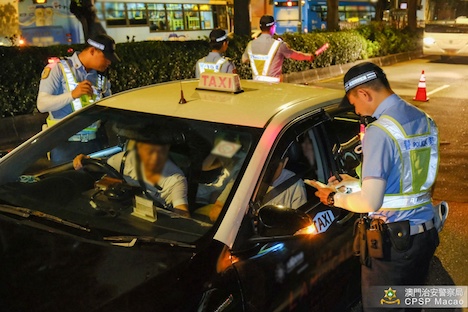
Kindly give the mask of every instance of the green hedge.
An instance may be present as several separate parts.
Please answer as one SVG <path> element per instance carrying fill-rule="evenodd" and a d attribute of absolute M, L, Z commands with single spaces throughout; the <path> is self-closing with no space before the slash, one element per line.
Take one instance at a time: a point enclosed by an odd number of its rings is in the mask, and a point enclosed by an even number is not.
<path fill-rule="evenodd" d="M 283 70 L 286 73 L 351 62 L 361 59 L 408 51 L 417 49 L 420 39 L 420 34 L 413 34 L 377 24 L 373 24 L 358 29 L 338 32 L 317 32 L 305 34 L 283 34 L 282 39 L 295 49 L 306 52 L 313 52 L 326 42 L 330 42 L 330 48 L 312 63 L 286 60 Z M 207 42 L 202 41 L 173 42 L 167 41 L 154 41 L 117 44 L 117 51 L 122 60 L 120 64 L 113 64 L 109 74 L 112 84 L 112 91 L 116 93 L 133 88 L 166 81 L 191 78 L 194 74 L 194 66 L 197 60 L 207 54 L 209 50 Z M 81 50 L 81 45 L 73 46 L 27 47 L 0 47 L 0 117 L 31 113 L 35 110 L 36 99 L 41 73 L 50 56 L 66 56 L 71 54 L 70 49 Z M 250 65 L 241 63 L 241 57 L 249 38 L 245 37 L 235 37 L 231 42 L 227 54 L 235 63 L 242 78 L 251 78 Z"/>

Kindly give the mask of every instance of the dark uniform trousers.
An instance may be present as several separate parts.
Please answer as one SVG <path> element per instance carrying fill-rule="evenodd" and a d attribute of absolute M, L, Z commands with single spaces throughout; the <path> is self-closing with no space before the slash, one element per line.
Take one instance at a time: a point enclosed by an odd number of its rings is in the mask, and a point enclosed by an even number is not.
<path fill-rule="evenodd" d="M 377 259 L 371 258 L 369 267 L 362 265 L 361 279 L 362 285 L 362 293 L 364 312 L 377 311 L 401 311 L 416 312 L 421 310 L 412 308 L 407 309 L 403 308 L 377 308 L 369 307 L 369 300 L 375 301 L 381 298 L 370 298 L 369 290 L 371 286 L 382 286 L 386 287 L 408 285 L 424 285 L 428 272 L 430 262 L 439 243 L 438 231 L 434 227 L 433 229 L 411 236 L 411 243 L 409 249 L 405 251 L 398 251 L 392 246 L 390 242 L 386 242 L 390 245 L 383 259 Z"/>

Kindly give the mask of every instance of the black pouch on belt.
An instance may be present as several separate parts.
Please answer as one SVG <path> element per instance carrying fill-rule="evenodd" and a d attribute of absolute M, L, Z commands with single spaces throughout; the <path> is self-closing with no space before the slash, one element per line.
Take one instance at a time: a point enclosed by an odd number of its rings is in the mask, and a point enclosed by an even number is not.
<path fill-rule="evenodd" d="M 410 224 L 408 220 L 403 221 L 388 223 L 386 225 L 392 246 L 398 251 L 403 252 L 408 250 L 411 246 Z"/>
<path fill-rule="evenodd" d="M 370 261 L 368 253 L 366 237 L 366 232 L 368 228 L 368 218 L 361 218 L 356 220 L 355 224 L 354 233 L 354 238 L 353 247 L 354 255 L 360 257 L 360 261 L 362 265 L 370 266 Z"/>
<path fill-rule="evenodd" d="M 367 245 L 370 257 L 377 259 L 382 259 L 384 256 L 384 232 L 385 234 L 384 225 L 384 221 L 379 219 L 373 219 L 370 223 L 370 227 L 366 233 Z"/>

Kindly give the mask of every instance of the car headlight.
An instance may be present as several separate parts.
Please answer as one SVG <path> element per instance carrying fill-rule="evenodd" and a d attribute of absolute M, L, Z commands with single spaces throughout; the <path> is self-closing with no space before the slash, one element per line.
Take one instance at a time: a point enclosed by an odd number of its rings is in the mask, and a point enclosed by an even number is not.
<path fill-rule="evenodd" d="M 424 44 L 427 45 L 433 45 L 435 43 L 435 39 L 430 37 L 425 37 L 423 40 Z"/>

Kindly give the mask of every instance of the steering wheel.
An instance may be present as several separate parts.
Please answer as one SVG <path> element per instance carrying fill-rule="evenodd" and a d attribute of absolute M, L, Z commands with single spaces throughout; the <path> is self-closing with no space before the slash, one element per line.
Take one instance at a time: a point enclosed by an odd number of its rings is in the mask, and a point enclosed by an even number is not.
<path fill-rule="evenodd" d="M 119 179 L 124 181 L 124 177 L 121 173 L 111 166 L 106 162 L 102 160 L 91 158 L 85 158 L 81 160 L 83 167 L 94 166 L 98 168 L 98 169 L 108 175 L 109 177 Z"/>

